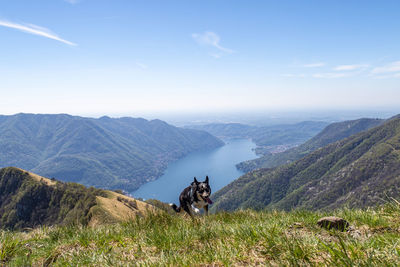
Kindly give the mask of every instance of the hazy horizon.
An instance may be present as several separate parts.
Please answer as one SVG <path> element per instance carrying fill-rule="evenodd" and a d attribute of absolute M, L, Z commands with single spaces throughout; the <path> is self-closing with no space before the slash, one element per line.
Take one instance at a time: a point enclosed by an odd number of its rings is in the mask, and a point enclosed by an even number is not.
<path fill-rule="evenodd" d="M 399 1 L 252 1 L 189 1 L 84 0 L 20 1 L 6 0 L 0 2 L 0 88 L 2 95 L 0 102 L 0 114 L 31 113 L 55 113 L 107 115 L 120 114 L 194 114 L 244 112 L 266 110 L 371 110 L 396 109 L 400 104 L 400 54 L 399 50 L 400 6 Z"/>
<path fill-rule="evenodd" d="M 181 127 L 182 126 L 199 125 L 213 123 L 239 123 L 257 126 L 267 125 L 288 124 L 292 124 L 304 121 L 323 121 L 331 123 L 334 122 L 364 118 L 375 118 L 386 119 L 396 115 L 400 114 L 400 108 L 386 108 L 388 109 L 350 110 L 307 109 L 297 110 L 260 110 L 256 111 L 252 110 L 242 111 L 218 112 L 189 112 L 184 113 L 174 112 L 147 112 L 125 113 L 91 113 L 87 114 L 71 113 L 40 113 L 22 112 L 10 114 L 0 114 L 8 116 L 19 114 L 67 114 L 73 116 L 85 117 L 98 119 L 105 116 L 113 118 L 131 117 L 136 118 L 143 118 L 147 120 L 159 119 L 165 121 L 170 124 Z"/>

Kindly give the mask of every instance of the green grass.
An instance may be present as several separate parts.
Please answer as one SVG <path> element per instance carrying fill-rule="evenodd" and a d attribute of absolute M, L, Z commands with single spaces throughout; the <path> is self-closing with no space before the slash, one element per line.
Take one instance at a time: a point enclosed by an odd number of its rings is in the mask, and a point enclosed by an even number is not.
<path fill-rule="evenodd" d="M 249 210 L 215 214 L 208 217 L 200 217 L 193 221 L 187 217 L 161 213 L 138 218 L 125 223 L 106 225 L 95 228 L 75 226 L 37 228 L 29 232 L 20 232 L 0 231 L 0 266 L 122 266 L 204 266 L 208 265 L 225 266 L 237 265 L 244 266 L 264 265 L 281 266 L 396 266 L 400 265 L 400 206 L 394 202 L 380 208 L 364 210 L 340 209 L 329 214 L 309 211 L 295 211 L 291 212 L 275 211 L 258 212 Z M 351 230 L 347 232 L 326 231 L 315 224 L 319 218 L 328 215 L 341 216 L 350 222 Z"/>

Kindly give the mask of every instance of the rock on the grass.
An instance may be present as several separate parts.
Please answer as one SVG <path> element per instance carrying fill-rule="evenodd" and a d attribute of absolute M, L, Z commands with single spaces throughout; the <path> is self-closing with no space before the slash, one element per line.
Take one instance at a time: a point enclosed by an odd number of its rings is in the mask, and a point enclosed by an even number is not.
<path fill-rule="evenodd" d="M 346 231 L 349 226 L 349 224 L 345 219 L 337 217 L 332 216 L 330 217 L 324 217 L 319 219 L 317 223 L 320 227 L 322 227 L 326 229 L 336 229 L 342 231 Z"/>

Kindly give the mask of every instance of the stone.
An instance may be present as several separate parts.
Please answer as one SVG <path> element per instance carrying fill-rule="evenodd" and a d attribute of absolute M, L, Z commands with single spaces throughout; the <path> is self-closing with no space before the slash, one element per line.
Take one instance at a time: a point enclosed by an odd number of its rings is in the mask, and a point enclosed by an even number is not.
<path fill-rule="evenodd" d="M 324 217 L 319 219 L 317 223 L 320 227 L 327 229 L 336 229 L 342 231 L 348 230 L 349 224 L 345 219 L 338 217 L 331 216 L 329 217 Z"/>

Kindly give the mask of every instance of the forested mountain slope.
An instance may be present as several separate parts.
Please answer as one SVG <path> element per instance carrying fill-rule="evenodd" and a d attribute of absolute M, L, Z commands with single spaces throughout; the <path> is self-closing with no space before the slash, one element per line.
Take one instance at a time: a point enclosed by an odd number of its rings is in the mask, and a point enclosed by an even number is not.
<path fill-rule="evenodd" d="M 73 116 L 63 114 L 55 115 L 18 114 L 11 116 L 0 116 L 0 167 L 13 166 L 32 171 L 46 177 L 54 177 L 60 180 L 76 182 L 86 185 L 114 189 L 134 190 L 146 182 L 158 178 L 164 171 L 168 163 L 197 150 L 213 148 L 223 145 L 222 141 L 206 132 L 188 129 L 178 128 L 159 120 L 150 121 L 139 118 L 123 118 L 115 119 L 107 117 L 96 119 Z"/>
<path fill-rule="evenodd" d="M 321 132 L 303 144 L 285 151 L 278 153 L 267 153 L 263 156 L 259 158 L 239 163 L 236 168 L 246 172 L 261 168 L 272 168 L 295 161 L 303 157 L 309 153 L 329 144 L 345 138 L 357 133 L 379 125 L 385 121 L 381 119 L 371 119 L 366 118 L 362 119 L 333 123 L 324 128 Z"/>
<path fill-rule="evenodd" d="M 320 209 L 330 209 L 343 206 L 356 207 L 362 207 L 378 205 L 391 197 L 400 197 L 400 118 L 393 118 L 382 125 L 354 135 L 326 146 L 311 153 L 299 160 L 273 169 L 261 169 L 245 174 L 213 195 L 214 203 L 213 210 L 232 210 L 240 208 L 275 208 L 289 210 L 293 208 Z"/>
<path fill-rule="evenodd" d="M 213 135 L 223 139 L 230 138 L 248 138 L 253 140 L 258 145 L 256 150 L 258 154 L 269 154 L 269 150 L 275 150 L 277 146 L 283 146 L 282 149 L 286 149 L 303 143 L 317 134 L 329 123 L 321 121 L 304 121 L 296 124 L 286 124 L 266 126 L 253 126 L 236 123 L 217 123 L 202 125 L 187 126 L 191 128 L 206 131 Z"/>
<path fill-rule="evenodd" d="M 152 206 L 129 197 L 110 191 L 86 187 L 82 185 L 74 183 L 66 183 L 42 177 L 18 168 L 10 167 L 0 169 L 0 229 L 17 229 L 30 228 L 47 225 L 94 225 L 127 220 L 141 214 L 145 214 L 148 210 L 155 210 Z"/>

